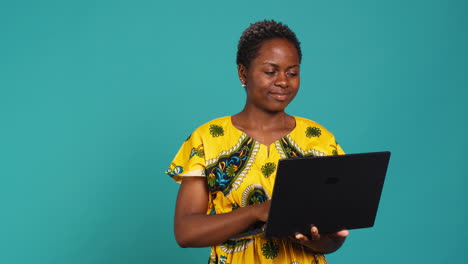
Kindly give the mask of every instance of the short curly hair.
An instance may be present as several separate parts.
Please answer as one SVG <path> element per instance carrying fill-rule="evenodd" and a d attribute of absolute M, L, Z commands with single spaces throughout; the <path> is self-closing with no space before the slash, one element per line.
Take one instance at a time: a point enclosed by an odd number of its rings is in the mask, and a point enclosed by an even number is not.
<path fill-rule="evenodd" d="M 285 39 L 291 42 L 295 47 L 298 53 L 299 59 L 301 63 L 302 55 L 300 43 L 295 34 L 288 26 L 274 20 L 263 20 L 250 25 L 242 34 L 239 40 L 236 63 L 244 65 L 245 67 L 249 67 L 252 60 L 258 56 L 258 52 L 263 42 L 269 40 L 277 38 Z"/>

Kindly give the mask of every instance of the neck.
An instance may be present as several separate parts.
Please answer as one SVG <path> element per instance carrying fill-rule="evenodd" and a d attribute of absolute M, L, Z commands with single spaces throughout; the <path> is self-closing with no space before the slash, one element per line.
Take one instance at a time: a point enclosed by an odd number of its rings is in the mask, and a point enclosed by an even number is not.
<path fill-rule="evenodd" d="M 282 128 L 289 127 L 291 122 L 292 117 L 283 111 L 279 112 L 268 112 L 259 110 L 254 108 L 250 108 L 246 106 L 241 112 L 235 115 L 237 120 L 241 122 L 238 123 L 243 127 L 253 129 L 262 129 L 260 130 L 269 129 Z"/>
<path fill-rule="evenodd" d="M 296 125 L 294 117 L 290 116 L 283 111 L 279 112 L 270 112 L 262 111 L 256 108 L 251 108 L 245 107 L 243 111 L 231 117 L 232 124 L 238 129 L 242 131 L 250 137 L 259 142 L 267 146 L 289 134 L 294 129 Z"/>

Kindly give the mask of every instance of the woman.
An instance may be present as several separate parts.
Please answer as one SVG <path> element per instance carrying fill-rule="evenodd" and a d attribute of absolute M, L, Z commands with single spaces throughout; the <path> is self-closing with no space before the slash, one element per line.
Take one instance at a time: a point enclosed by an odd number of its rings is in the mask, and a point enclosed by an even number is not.
<path fill-rule="evenodd" d="M 333 234 L 320 234 L 316 227 L 311 226 L 311 235 L 297 234 L 293 237 L 274 239 L 267 239 L 263 237 L 262 225 L 267 219 L 277 163 L 279 158 L 344 154 L 333 135 L 323 127 L 313 121 L 289 115 L 284 110 L 294 98 L 300 85 L 300 73 L 301 53 L 300 44 L 295 35 L 286 25 L 272 21 L 262 21 L 251 25 L 242 35 L 238 47 L 237 59 L 239 79 L 246 91 L 247 97 L 244 109 L 238 114 L 213 120 L 201 126 L 186 140 L 176 156 L 167 173 L 181 184 L 177 200 L 175 216 L 175 237 L 181 247 L 202 247 L 211 246 L 211 254 L 209 263 L 327 263 L 322 254 L 333 252 L 341 246 L 348 234 L 347 229 Z"/>

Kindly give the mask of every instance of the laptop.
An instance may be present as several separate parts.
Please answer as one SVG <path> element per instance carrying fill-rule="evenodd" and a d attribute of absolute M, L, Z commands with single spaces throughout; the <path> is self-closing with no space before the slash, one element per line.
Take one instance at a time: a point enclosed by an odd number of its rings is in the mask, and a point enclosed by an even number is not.
<path fill-rule="evenodd" d="M 309 236 L 311 224 L 315 225 L 321 233 L 335 232 L 344 229 L 371 228 L 374 224 L 390 157 L 390 152 L 385 152 L 379 152 L 352 154 L 333 156 L 313 157 L 289 159 L 283 159 L 279 161 L 269 214 L 265 229 L 265 238 L 291 236 L 298 232 Z"/>

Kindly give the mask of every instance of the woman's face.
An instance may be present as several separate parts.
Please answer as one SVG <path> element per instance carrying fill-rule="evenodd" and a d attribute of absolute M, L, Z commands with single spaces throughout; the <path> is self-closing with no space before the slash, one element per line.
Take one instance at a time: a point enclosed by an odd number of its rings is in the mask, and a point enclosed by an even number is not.
<path fill-rule="evenodd" d="M 294 98 L 299 88 L 300 82 L 300 76 L 299 59 L 297 51 L 294 45 L 286 39 L 272 39 L 262 43 L 257 57 L 252 60 L 248 68 L 239 64 L 239 77 L 243 80 L 246 85 L 247 97 L 247 106 L 256 108 L 271 113 L 284 111 L 286 107 Z"/>

